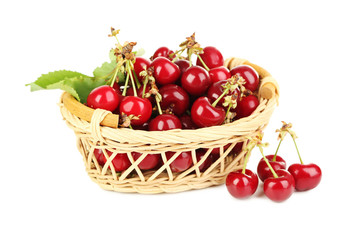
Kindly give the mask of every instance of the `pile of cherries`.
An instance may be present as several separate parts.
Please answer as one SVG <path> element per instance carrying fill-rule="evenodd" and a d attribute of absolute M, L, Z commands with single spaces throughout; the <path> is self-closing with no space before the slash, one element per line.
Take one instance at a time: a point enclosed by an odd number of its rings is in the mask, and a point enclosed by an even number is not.
<path fill-rule="evenodd" d="M 117 66 L 107 84 L 94 89 L 87 98 L 87 105 L 93 109 L 101 108 L 120 115 L 120 126 L 132 128 L 136 130 L 161 131 L 176 129 L 194 129 L 224 124 L 252 114 L 259 104 L 256 94 L 259 86 L 259 75 L 251 66 L 241 65 L 229 70 L 224 65 L 224 59 L 221 53 L 217 48 L 210 46 L 203 48 L 195 41 L 195 33 L 180 44 L 180 49 L 174 52 L 165 47 L 158 48 L 150 59 L 136 56 L 131 50 L 137 43 L 129 42 L 122 45 L 118 42 L 114 51 L 117 61 Z M 191 152 L 182 152 L 170 165 L 173 172 L 182 172 L 193 165 Z M 150 154 L 137 166 L 144 170 L 156 168 L 160 163 L 160 154 Z M 116 171 L 122 171 L 128 168 L 131 164 L 126 154 L 118 154 L 111 160 Z M 219 153 L 219 149 L 214 149 L 199 170 L 203 171 L 209 166 Z M 105 157 L 103 150 L 96 150 L 94 154 L 100 164 L 104 165 L 111 152 Z M 126 79 L 124 84 L 120 83 L 117 76 L 119 71 L 123 71 Z M 196 156 L 199 161 L 205 153 L 207 149 L 200 149 L 196 152 Z M 191 62 L 191 55 L 197 55 L 196 66 Z M 242 144 L 238 142 L 233 151 L 240 151 Z M 174 152 L 167 152 L 166 155 L 168 159 L 173 156 Z M 133 157 L 135 161 L 141 154 L 134 152 Z M 112 36 L 116 37 L 117 32 L 112 28 Z M 183 51 L 187 53 L 187 57 L 182 56 Z"/>
<path fill-rule="evenodd" d="M 229 192 L 234 198 L 248 198 L 256 192 L 259 183 L 258 176 L 263 183 L 263 191 L 268 198 L 276 202 L 281 202 L 289 198 L 295 190 L 300 191 L 305 191 L 315 188 L 320 182 L 322 175 L 321 168 L 317 165 L 312 163 L 308 164 L 304 164 L 299 153 L 295 140 L 296 136 L 294 132 L 290 129 L 293 125 L 283 122 L 283 126 L 276 131 L 279 132 L 279 144 L 274 155 L 269 155 L 265 156 L 263 152 L 263 147 L 268 145 L 261 142 L 263 134 L 261 133 L 252 139 L 250 139 L 247 148 L 248 153 L 245 158 L 245 162 L 242 170 L 231 172 L 226 179 L 226 185 Z M 287 132 L 290 134 L 293 140 L 301 163 L 296 163 L 289 166 L 288 170 L 286 172 L 286 163 L 284 159 L 276 154 Z M 263 157 L 259 162 L 257 168 L 257 174 L 246 168 L 249 156 L 251 151 L 256 145 L 260 150 Z"/>

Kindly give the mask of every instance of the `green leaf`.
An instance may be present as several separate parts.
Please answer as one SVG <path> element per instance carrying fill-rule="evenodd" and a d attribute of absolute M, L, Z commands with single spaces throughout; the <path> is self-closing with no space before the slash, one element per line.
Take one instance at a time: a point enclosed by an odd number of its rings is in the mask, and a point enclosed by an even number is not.
<path fill-rule="evenodd" d="M 42 74 L 35 82 L 27 84 L 25 85 L 31 87 L 31 91 L 35 91 L 39 90 L 46 89 L 48 85 L 54 84 L 63 80 L 67 78 L 82 77 L 89 77 L 85 75 L 78 72 L 65 70 L 61 70 L 59 71 L 50 72 L 46 74 Z"/>
<path fill-rule="evenodd" d="M 97 87 L 102 86 L 100 85 L 105 85 L 105 80 L 97 80 L 93 78 L 85 77 L 74 77 L 72 78 L 67 78 L 62 81 L 55 83 L 51 85 L 47 86 L 47 89 L 60 89 L 65 91 L 69 93 L 75 97 L 76 99 L 82 103 L 85 103 L 90 92 Z"/>
<path fill-rule="evenodd" d="M 101 66 L 96 68 L 93 72 L 95 79 L 100 79 L 109 80 L 113 75 L 117 66 L 116 58 L 114 54 L 114 50 L 112 49 L 109 53 L 110 62 L 104 62 Z M 118 72 L 117 76 L 119 77 L 119 82 L 122 83 L 125 81 L 124 68 L 123 70 L 123 66 Z"/>
<path fill-rule="evenodd" d="M 145 54 L 145 50 L 142 48 L 138 49 L 140 50 L 135 51 L 135 55 L 137 56 L 141 56 Z"/>

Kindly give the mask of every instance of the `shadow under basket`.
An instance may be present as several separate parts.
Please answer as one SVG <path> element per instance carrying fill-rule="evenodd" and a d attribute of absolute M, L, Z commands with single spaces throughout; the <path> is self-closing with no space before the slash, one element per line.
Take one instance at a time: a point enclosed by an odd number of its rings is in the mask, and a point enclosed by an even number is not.
<path fill-rule="evenodd" d="M 264 69 L 243 59 L 235 58 L 230 58 L 225 61 L 225 66 L 230 69 L 243 64 L 252 66 L 258 72 L 260 80 L 260 86 L 257 93 L 260 103 L 257 109 L 249 116 L 224 125 L 192 130 L 146 131 L 118 127 L 119 116 L 110 112 L 99 109 L 94 110 L 80 103 L 67 93 L 61 94 L 60 109 L 63 117 L 69 127 L 74 130 L 77 140 L 77 146 L 83 158 L 87 172 L 91 179 L 104 189 L 120 192 L 134 192 L 150 194 L 166 192 L 179 192 L 194 189 L 200 189 L 224 183 L 228 173 L 241 169 L 244 160 L 247 137 L 253 136 L 266 127 L 277 104 L 279 95 L 278 86 L 274 78 Z M 170 165 L 177 156 L 186 151 L 191 153 L 193 165 L 185 171 L 177 173 L 171 171 Z M 138 165 L 148 154 L 160 154 L 163 165 L 154 170 L 141 170 Z M 121 172 L 116 172 L 112 163 L 113 158 L 118 153 L 126 153 L 131 163 L 130 167 Z M 200 171 L 199 166 L 201 166 L 215 148 L 219 153 L 211 165 L 205 171 Z M 107 160 L 104 166 L 100 165 L 94 154 L 95 149 L 101 149 Z M 196 156 L 197 149 L 205 149 L 206 153 L 198 162 Z M 135 162 L 131 152 L 137 152 L 142 154 Z M 165 152 L 176 152 L 173 156 L 167 159 Z M 241 141 L 243 146 L 238 148 Z"/>

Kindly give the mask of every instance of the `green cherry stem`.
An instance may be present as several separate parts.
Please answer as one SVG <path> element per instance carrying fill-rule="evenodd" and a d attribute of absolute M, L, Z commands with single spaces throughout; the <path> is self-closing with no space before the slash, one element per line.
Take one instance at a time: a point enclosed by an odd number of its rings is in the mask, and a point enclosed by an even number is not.
<path fill-rule="evenodd" d="M 161 109 L 159 98 L 156 96 L 155 97 L 156 101 L 159 114 L 162 115 L 163 113 Z"/>
<path fill-rule="evenodd" d="M 229 92 L 230 88 L 226 88 L 222 94 L 212 103 L 212 106 L 215 107 L 221 99 L 222 98 Z"/>
<path fill-rule="evenodd" d="M 198 58 L 202 64 L 204 68 L 208 71 L 210 71 L 210 69 L 205 63 L 199 54 L 196 54 Z"/>
<path fill-rule="evenodd" d="M 134 65 L 133 65 L 132 61 L 129 61 L 130 66 L 132 70 L 133 76 L 135 77 L 136 87 L 139 89 L 141 85 L 138 79 L 134 69 Z"/>
<path fill-rule="evenodd" d="M 137 91 L 134 79 L 131 73 L 131 68 L 128 60 L 127 62 L 127 69 L 130 76 L 131 81 L 134 92 L 134 96 L 138 97 L 137 96 Z"/>
<path fill-rule="evenodd" d="M 300 161 L 301 164 L 304 164 L 301 157 L 296 143 L 295 138 L 291 135 L 292 138 L 296 148 Z"/>
<path fill-rule="evenodd" d="M 117 66 L 114 74 L 110 82 L 110 86 L 113 87 L 114 83 L 115 83 L 116 77 L 120 68 L 121 67 Z"/>
<path fill-rule="evenodd" d="M 274 177 L 274 178 L 278 178 L 278 176 L 270 164 L 268 160 L 264 154 L 263 152 L 263 148 L 260 146 L 258 146 L 259 149 L 262 155 L 264 160 L 272 173 Z"/>
<path fill-rule="evenodd" d="M 129 81 L 129 75 L 131 74 L 127 73 L 125 82 L 124 86 L 124 90 L 123 91 L 122 96 L 126 96 L 126 93 Z"/>
<path fill-rule="evenodd" d="M 244 160 L 244 164 L 242 170 L 242 174 L 245 174 L 246 168 L 249 158 L 251 154 L 251 152 L 255 146 L 254 144 L 250 146 Z"/>
<path fill-rule="evenodd" d="M 283 140 L 284 139 L 280 139 L 279 143 L 277 147 L 276 151 L 272 160 L 273 161 L 275 162 L 276 161 L 276 157 L 280 146 Z"/>

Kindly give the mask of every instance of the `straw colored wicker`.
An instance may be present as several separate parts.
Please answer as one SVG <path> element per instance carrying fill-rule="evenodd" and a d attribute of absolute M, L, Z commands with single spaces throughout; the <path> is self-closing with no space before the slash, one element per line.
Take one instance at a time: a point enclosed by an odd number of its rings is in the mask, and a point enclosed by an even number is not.
<path fill-rule="evenodd" d="M 215 185 L 223 184 L 228 173 L 241 168 L 244 157 L 245 151 L 234 153 L 233 149 L 238 142 L 244 142 L 243 150 L 246 146 L 246 137 L 255 135 L 257 131 L 264 129 L 267 125 L 278 100 L 278 86 L 276 82 L 266 70 L 245 60 L 234 58 L 225 60 L 225 66 L 230 69 L 241 64 L 248 64 L 255 68 L 259 75 L 261 81 L 259 91 L 260 104 L 252 115 L 224 125 L 192 130 L 173 130 L 158 132 L 143 131 L 126 128 L 118 128 L 118 116 L 107 111 L 99 109 L 93 110 L 79 103 L 69 93 L 64 93 L 61 98 L 60 109 L 63 117 L 69 127 L 74 130 L 77 138 L 77 146 L 83 158 L 87 172 L 91 179 L 104 189 L 122 192 L 156 193 L 167 192 L 179 192 L 194 189 L 200 189 Z M 182 151 L 190 151 L 193 159 L 193 166 L 184 172 L 173 173 L 169 165 Z M 161 154 L 161 158 L 164 164 L 156 170 L 140 170 L 138 165 L 148 154 Z M 120 173 L 116 172 L 112 164 L 112 160 L 116 154 L 112 153 L 127 153 L 132 165 L 126 170 Z M 199 167 L 206 159 L 214 148 L 221 148 L 219 157 L 205 172 L 200 172 Z M 94 156 L 94 149 L 102 149 L 107 159 L 106 163 L 102 168 Z M 196 160 L 196 150 L 202 148 L 208 150 L 200 162 Z M 135 162 L 130 152 L 138 152 L 143 154 Z M 171 158 L 167 160 L 165 152 L 176 152 Z M 230 144 L 228 148 L 223 147 Z"/>

